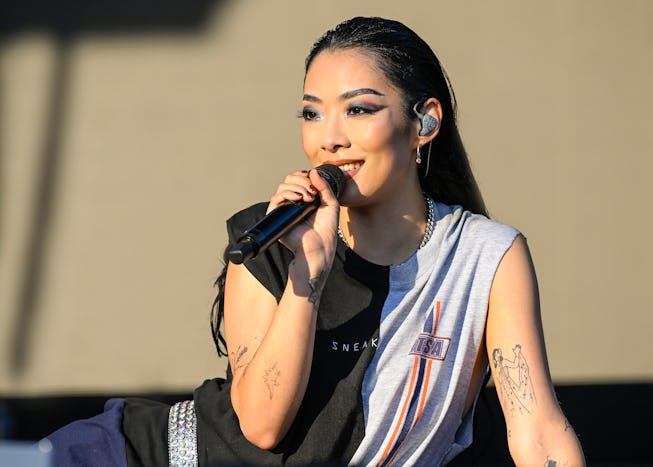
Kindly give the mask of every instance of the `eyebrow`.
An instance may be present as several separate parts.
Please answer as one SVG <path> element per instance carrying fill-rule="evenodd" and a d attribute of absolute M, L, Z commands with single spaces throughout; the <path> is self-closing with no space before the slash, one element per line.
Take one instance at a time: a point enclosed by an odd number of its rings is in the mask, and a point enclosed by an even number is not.
<path fill-rule="evenodd" d="M 385 95 L 373 89 L 369 88 L 361 88 L 345 92 L 339 96 L 339 100 L 343 101 L 362 95 L 370 94 L 382 97 L 385 97 Z M 316 103 L 320 103 L 323 101 L 321 99 L 315 96 L 308 94 L 303 94 L 303 100 Z"/>

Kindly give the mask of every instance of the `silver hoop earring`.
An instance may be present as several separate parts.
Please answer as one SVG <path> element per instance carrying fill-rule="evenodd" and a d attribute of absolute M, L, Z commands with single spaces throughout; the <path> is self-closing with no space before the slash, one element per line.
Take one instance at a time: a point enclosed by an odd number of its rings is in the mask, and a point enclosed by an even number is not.
<path fill-rule="evenodd" d="M 421 158 L 420 147 L 418 144 L 417 148 L 417 152 L 416 161 L 417 164 L 421 164 Z"/>

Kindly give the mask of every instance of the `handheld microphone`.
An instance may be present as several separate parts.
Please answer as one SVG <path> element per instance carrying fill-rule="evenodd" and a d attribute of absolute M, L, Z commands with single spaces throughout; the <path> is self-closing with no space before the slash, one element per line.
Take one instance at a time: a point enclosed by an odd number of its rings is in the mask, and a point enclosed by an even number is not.
<path fill-rule="evenodd" d="M 240 264 L 254 258 L 296 225 L 308 217 L 319 207 L 321 202 L 318 195 L 312 202 L 296 201 L 290 201 L 279 206 L 270 212 L 241 235 L 234 246 L 227 252 L 228 259 L 235 264 Z M 324 164 L 315 168 L 320 175 L 329 185 L 336 198 L 340 196 L 346 182 L 345 176 L 337 166 L 330 164 Z"/>

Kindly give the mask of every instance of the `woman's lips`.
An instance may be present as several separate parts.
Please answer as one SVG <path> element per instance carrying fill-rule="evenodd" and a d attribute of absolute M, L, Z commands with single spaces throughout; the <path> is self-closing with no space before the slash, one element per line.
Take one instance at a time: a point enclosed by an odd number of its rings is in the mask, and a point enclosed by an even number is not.
<path fill-rule="evenodd" d="M 362 162 L 354 162 L 350 163 L 342 164 L 338 166 L 340 170 L 344 173 L 347 178 L 353 178 L 363 164 Z"/>

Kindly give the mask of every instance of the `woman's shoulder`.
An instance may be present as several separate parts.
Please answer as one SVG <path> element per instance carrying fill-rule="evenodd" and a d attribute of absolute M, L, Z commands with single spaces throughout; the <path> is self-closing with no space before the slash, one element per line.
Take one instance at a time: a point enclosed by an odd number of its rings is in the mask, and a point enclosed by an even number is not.
<path fill-rule="evenodd" d="M 489 218 L 484 215 L 471 212 L 458 205 L 445 205 L 440 203 L 436 203 L 436 208 L 438 212 L 441 223 L 446 227 L 450 234 L 456 236 L 458 241 L 469 241 L 475 243 L 490 243 L 510 244 L 521 232 L 514 227 L 505 223 Z"/>

